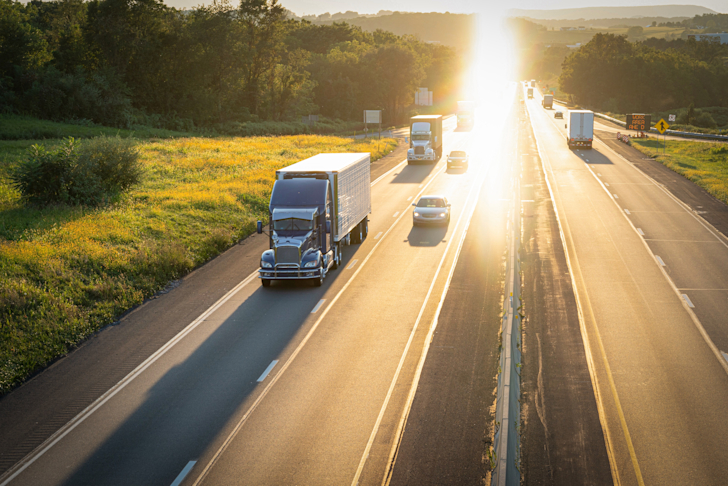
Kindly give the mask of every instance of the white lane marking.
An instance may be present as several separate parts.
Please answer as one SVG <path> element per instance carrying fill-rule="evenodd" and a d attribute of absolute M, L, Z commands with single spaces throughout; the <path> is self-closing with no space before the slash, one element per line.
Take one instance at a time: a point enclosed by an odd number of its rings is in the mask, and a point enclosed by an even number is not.
<path fill-rule="evenodd" d="M 185 478 L 187 475 L 192 469 L 196 463 L 198 461 L 189 461 L 187 464 L 172 483 L 171 482 L 171 486 L 179 486 Z"/>
<path fill-rule="evenodd" d="M 619 198 L 617 194 L 613 194 L 613 196 L 616 200 L 617 199 Z"/>
<path fill-rule="evenodd" d="M 601 177 L 603 176 L 599 173 L 596 174 L 600 177 Z"/>
<path fill-rule="evenodd" d="M 624 209 L 624 212 L 628 215 L 630 215 L 631 214 L 629 210 L 628 209 Z"/>
<path fill-rule="evenodd" d="M 352 269 L 354 267 L 358 260 L 356 259 L 354 259 L 346 269 Z"/>
<path fill-rule="evenodd" d="M 282 365 L 279 371 L 268 383 L 252 404 L 239 420 L 232 431 L 228 435 L 224 442 L 217 451 L 194 482 L 194 486 L 198 486 L 202 483 L 209 472 L 229 446 L 238 433 L 251 415 L 265 398 L 277 381 L 294 361 L 311 338 L 319 326 L 330 310 L 338 300 L 354 281 L 385 238 L 397 225 L 405 213 L 403 213 L 386 231 L 381 240 L 378 241 L 362 261 L 362 265 L 359 266 L 351 277 L 343 286 L 331 301 L 311 327 L 306 335 L 300 342 L 296 348 Z M 440 168 L 438 174 L 443 173 L 446 168 Z M 429 185 L 435 178 L 426 184 Z M 421 195 L 422 191 L 416 195 Z"/>
<path fill-rule="evenodd" d="M 263 382 L 270 372 L 271 372 L 278 362 L 278 360 L 273 360 L 258 379 L 257 378 L 257 382 Z"/>
<path fill-rule="evenodd" d="M 40 446 L 16 464 L 17 468 L 0 486 L 4 486 L 8 484 L 73 430 L 135 379 L 185 337 L 249 283 L 257 278 L 258 270 L 256 270 L 227 293 L 169 341 L 161 347 L 115 385 L 62 427 Z"/>
<path fill-rule="evenodd" d="M 606 183 L 605 181 L 605 186 L 609 187 L 609 183 Z"/>
<path fill-rule="evenodd" d="M 682 294 L 681 296 L 690 308 L 694 308 L 694 306 L 687 294 Z"/>
<path fill-rule="evenodd" d="M 407 199 L 407 201 L 408 201 L 412 200 L 413 196 L 409 196 Z"/>
<path fill-rule="evenodd" d="M 640 229 L 642 228 L 637 228 L 638 233 L 642 236 L 644 236 L 644 232 Z"/>
<path fill-rule="evenodd" d="M 589 159 L 585 159 L 587 163 L 588 161 L 589 163 Z"/>
<path fill-rule="evenodd" d="M 401 213 L 398 211 L 394 213 L 393 216 L 395 218 Z"/>
<path fill-rule="evenodd" d="M 375 241 L 376 239 L 380 239 L 379 238 L 383 233 L 384 232 L 380 232 L 374 237 Z"/>
<path fill-rule="evenodd" d="M 321 299 L 316 305 L 311 312 L 311 314 L 312 314 L 316 313 L 323 304 L 324 303 L 326 299 Z"/>
<path fill-rule="evenodd" d="M 659 264 L 664 267 L 665 266 L 666 266 L 664 262 L 659 255 L 655 255 L 655 257 Z"/>

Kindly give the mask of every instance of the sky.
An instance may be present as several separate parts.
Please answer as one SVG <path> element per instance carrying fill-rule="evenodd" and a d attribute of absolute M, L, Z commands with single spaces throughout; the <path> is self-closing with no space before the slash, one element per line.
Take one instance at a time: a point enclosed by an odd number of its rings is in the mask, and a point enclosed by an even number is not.
<path fill-rule="evenodd" d="M 501 9 L 506 2 L 508 8 L 537 9 L 550 9 L 573 8 L 595 6 L 610 6 L 625 5 L 636 6 L 673 4 L 678 5 L 698 5 L 712 9 L 718 12 L 728 13 L 728 0 L 705 0 L 695 1 L 685 0 L 676 2 L 653 0 L 623 0 L 613 3 L 607 0 L 512 0 L 505 2 L 497 0 L 399 0 L 395 2 L 391 0 L 279 0 L 280 4 L 299 15 L 343 12 L 350 10 L 362 13 L 374 14 L 381 10 L 394 10 L 416 12 L 436 12 L 467 13 L 480 12 L 494 8 Z M 163 0 L 166 4 L 179 8 L 187 8 L 204 3 L 211 3 L 211 0 Z M 234 5 L 238 0 L 230 0 Z"/>

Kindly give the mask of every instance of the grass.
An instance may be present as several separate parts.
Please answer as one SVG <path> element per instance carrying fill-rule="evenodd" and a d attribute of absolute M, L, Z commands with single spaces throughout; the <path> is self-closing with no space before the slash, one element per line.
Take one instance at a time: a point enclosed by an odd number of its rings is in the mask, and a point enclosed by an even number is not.
<path fill-rule="evenodd" d="M 580 43 L 583 45 L 589 42 L 596 33 L 610 33 L 616 35 L 627 35 L 628 28 L 619 28 L 615 27 L 607 28 L 594 27 L 583 30 L 566 31 L 554 30 L 540 31 L 535 42 L 551 45 L 573 45 Z M 669 34 L 675 35 L 679 38 L 685 28 L 663 27 L 651 27 L 649 28 L 644 28 L 643 34 L 639 39 L 650 37 L 663 38 Z M 575 26 L 580 21 L 574 21 Z M 629 39 L 633 41 L 636 39 Z"/>
<path fill-rule="evenodd" d="M 660 149 L 658 153 L 658 143 L 656 138 L 639 139 L 633 138 L 630 143 L 641 152 L 657 160 L 667 167 L 697 184 L 722 202 L 728 204 L 728 144 L 722 143 L 710 143 L 683 141 L 667 141 L 667 154 L 662 154 L 663 141 L 659 142 Z"/>
<path fill-rule="evenodd" d="M 365 140 L 313 135 L 299 135 L 286 137 L 152 139 L 138 142 L 145 171 L 141 185 L 109 206 L 97 209 L 62 206 L 41 208 L 24 206 L 7 180 L 8 173 L 35 141 L 0 141 L 0 394 L 6 393 L 35 371 L 67 352 L 86 337 L 115 320 L 122 313 L 253 232 L 257 219 L 267 219 L 267 207 L 275 170 L 321 152 L 371 152 L 373 161 L 390 152 L 397 144 L 393 139 Z M 46 146 L 60 143 L 57 139 Z"/>

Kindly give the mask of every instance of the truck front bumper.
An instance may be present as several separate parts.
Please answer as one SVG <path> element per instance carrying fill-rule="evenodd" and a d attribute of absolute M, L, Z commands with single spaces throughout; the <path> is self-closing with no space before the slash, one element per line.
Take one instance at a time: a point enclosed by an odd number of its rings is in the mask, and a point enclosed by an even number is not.
<path fill-rule="evenodd" d="M 407 160 L 409 161 L 407 162 L 414 161 L 435 161 L 435 156 L 417 155 L 408 155 Z"/>
<path fill-rule="evenodd" d="M 293 269 L 289 268 L 281 269 L 273 268 L 275 269 L 259 269 L 259 274 L 258 278 L 262 279 L 279 280 L 290 280 L 313 279 L 319 279 L 323 270 L 320 268 L 299 268 Z"/>

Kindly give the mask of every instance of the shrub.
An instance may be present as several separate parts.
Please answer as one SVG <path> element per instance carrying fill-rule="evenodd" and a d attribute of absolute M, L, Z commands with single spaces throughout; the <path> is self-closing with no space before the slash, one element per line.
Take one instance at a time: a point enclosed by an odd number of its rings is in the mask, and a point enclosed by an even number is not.
<path fill-rule="evenodd" d="M 93 139 L 80 146 L 76 140 L 69 137 L 65 143 L 55 151 L 47 151 L 43 145 L 34 145 L 30 148 L 29 157 L 18 166 L 10 175 L 11 183 L 20 193 L 23 199 L 29 203 L 43 205 L 60 203 L 96 206 L 107 202 L 114 197 L 130 188 L 140 180 L 141 170 L 139 155 L 133 140 L 102 136 Z"/>

